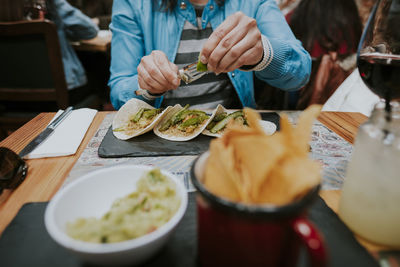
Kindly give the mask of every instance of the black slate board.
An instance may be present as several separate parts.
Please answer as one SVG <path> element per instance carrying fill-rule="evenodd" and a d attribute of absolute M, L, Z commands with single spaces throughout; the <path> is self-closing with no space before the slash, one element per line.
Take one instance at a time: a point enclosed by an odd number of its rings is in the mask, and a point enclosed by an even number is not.
<path fill-rule="evenodd" d="M 157 136 L 151 131 L 147 133 L 128 140 L 119 140 L 113 135 L 111 127 L 110 127 L 102 141 L 98 150 L 99 157 L 106 158 L 131 157 L 162 156 L 198 155 L 208 150 L 209 144 L 213 137 L 206 136 L 201 134 L 195 138 L 191 140 L 183 142 L 176 142 L 163 139 Z M 279 130 L 279 120 L 280 118 L 278 114 L 274 112 L 266 112 L 261 114 L 263 120 L 270 121 L 277 125 L 277 130 Z"/>
<path fill-rule="evenodd" d="M 47 203 L 30 203 L 23 206 L 17 215 L 4 232 L 0 239 L 0 266 L 4 267 L 21 266 L 61 267 L 88 266 L 59 246 L 49 237 L 44 225 L 44 213 Z M 350 231 L 337 216 L 325 203 L 322 199 L 318 198 L 311 208 L 309 216 L 310 220 L 315 223 L 324 236 L 329 255 L 329 267 L 335 267 L 352 266 L 379 267 L 378 263 L 372 257 L 355 239 Z M 196 210 L 194 193 L 190 193 L 188 209 L 183 219 L 167 244 L 159 253 L 148 262 L 141 266 L 149 267 L 164 266 L 185 267 L 198 266 L 197 259 L 197 249 Z M 297 267 L 309 266 L 306 258 L 303 254 Z"/>

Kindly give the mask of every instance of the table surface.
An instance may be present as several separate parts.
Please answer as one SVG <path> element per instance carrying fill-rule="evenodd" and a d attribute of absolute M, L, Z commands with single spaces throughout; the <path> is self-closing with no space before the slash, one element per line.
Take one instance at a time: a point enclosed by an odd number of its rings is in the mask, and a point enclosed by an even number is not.
<path fill-rule="evenodd" d="M 4 190 L 0 197 L 0 235 L 17 213 L 23 204 L 30 202 L 38 202 L 49 201 L 61 186 L 76 162 L 104 119 L 108 112 L 98 112 L 86 134 L 76 154 L 71 156 L 27 160 L 29 167 L 29 173 L 25 181 L 16 190 Z M 352 144 L 360 124 L 364 122 L 367 118 L 363 115 L 359 113 L 339 112 L 322 112 L 318 119 L 322 123 Z M 21 151 L 32 139 L 44 129 L 56 113 L 41 113 L 36 117 L 1 142 L 0 146 L 5 146 L 17 152 Z M 324 190 L 319 193 L 325 201 L 335 212 L 337 211 L 340 197 L 340 190 Z M 359 238 L 358 239 L 370 252 L 374 253 L 385 248 L 368 242 Z"/>
<path fill-rule="evenodd" d="M 100 52 L 104 52 L 106 53 L 110 51 L 111 45 L 111 41 L 112 37 L 110 32 L 109 34 L 98 34 L 95 38 L 87 40 L 82 40 L 78 42 L 75 42 L 71 43 L 74 49 L 80 51 Z"/>

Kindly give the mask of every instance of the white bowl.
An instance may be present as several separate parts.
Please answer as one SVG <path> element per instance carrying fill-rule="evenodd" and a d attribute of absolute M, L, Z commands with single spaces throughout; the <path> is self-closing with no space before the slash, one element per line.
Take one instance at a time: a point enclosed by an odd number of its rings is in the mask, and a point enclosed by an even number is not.
<path fill-rule="evenodd" d="M 181 203 L 179 208 L 173 217 L 165 224 L 156 230 L 139 238 L 121 242 L 106 244 L 97 244 L 76 240 L 70 237 L 66 233 L 66 224 L 73 221 L 79 217 L 100 217 L 109 210 L 113 201 L 130 193 L 136 190 L 136 181 L 146 172 L 154 168 L 150 166 L 124 165 L 105 168 L 88 173 L 69 185 L 59 191 L 51 200 L 46 209 L 45 216 L 45 225 L 48 232 L 53 239 L 59 244 L 73 253 L 79 256 L 83 261 L 103 265 L 139 264 L 153 256 L 167 241 L 172 232 L 182 218 L 187 207 L 188 198 L 186 189 L 181 181 L 171 173 L 162 170 L 161 172 L 173 181 L 176 185 L 178 195 L 181 199 Z"/>

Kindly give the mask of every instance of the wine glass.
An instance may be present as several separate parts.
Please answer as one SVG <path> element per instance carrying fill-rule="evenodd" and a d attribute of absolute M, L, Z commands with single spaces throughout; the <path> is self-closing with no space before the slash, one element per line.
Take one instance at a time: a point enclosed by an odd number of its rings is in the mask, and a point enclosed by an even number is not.
<path fill-rule="evenodd" d="M 386 110 L 390 115 L 390 101 L 396 100 L 400 100 L 400 0 L 378 0 L 371 13 L 360 41 L 358 52 L 358 58 L 357 62 L 359 71 L 362 79 L 370 90 L 386 101 Z"/>

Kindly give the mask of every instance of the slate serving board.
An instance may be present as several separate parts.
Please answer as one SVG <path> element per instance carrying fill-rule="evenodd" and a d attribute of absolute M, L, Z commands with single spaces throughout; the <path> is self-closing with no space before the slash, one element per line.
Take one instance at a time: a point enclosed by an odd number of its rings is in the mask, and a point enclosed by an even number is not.
<path fill-rule="evenodd" d="M 191 140 L 183 142 L 176 142 L 163 139 L 157 136 L 151 131 L 145 134 L 126 140 L 119 140 L 113 135 L 111 127 L 110 127 L 102 141 L 98 150 L 99 157 L 106 158 L 133 157 L 165 156 L 198 155 L 208 150 L 210 141 L 215 137 L 206 136 L 201 134 L 195 138 Z M 263 120 L 270 121 L 277 125 L 277 130 L 279 130 L 279 122 L 280 116 L 274 112 L 266 112 L 261 114 Z"/>
<path fill-rule="evenodd" d="M 24 205 L 0 238 L 0 266 L 4 267 L 19 266 L 39 266 L 43 267 L 52 266 L 64 267 L 89 266 L 54 242 L 48 234 L 44 225 L 44 214 L 47 202 L 31 203 Z M 318 198 L 310 209 L 309 218 L 318 228 L 324 236 L 329 256 L 329 267 L 335 267 L 351 266 L 380 267 L 376 261 L 356 240 L 351 232 L 321 198 Z M 154 257 L 142 266 L 147 267 L 167 266 L 184 267 L 199 266 L 197 258 L 197 235 L 196 216 L 195 193 L 189 193 L 189 205 L 184 217 L 165 247 Z M 297 267 L 309 266 L 307 258 L 303 252 Z"/>

